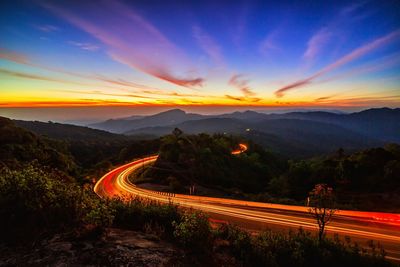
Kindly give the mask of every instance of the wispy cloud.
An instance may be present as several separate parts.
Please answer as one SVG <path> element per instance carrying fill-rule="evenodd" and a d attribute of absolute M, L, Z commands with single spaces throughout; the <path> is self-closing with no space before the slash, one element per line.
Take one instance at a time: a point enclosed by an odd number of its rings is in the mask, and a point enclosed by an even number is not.
<path fill-rule="evenodd" d="M 334 80 L 346 78 L 368 73 L 378 72 L 395 66 L 400 65 L 400 53 L 395 53 L 397 54 L 392 54 L 381 59 L 380 60 L 376 60 L 367 64 L 364 64 L 360 66 L 351 69 L 343 73 L 340 73 L 329 77 L 319 81 L 318 83 L 322 83 L 327 82 Z"/>
<path fill-rule="evenodd" d="M 353 12 L 359 9 L 365 5 L 368 1 L 358 1 L 360 2 L 356 2 L 344 7 L 344 8 L 341 9 L 339 15 L 344 16 L 352 15 Z"/>
<path fill-rule="evenodd" d="M 11 61 L 16 63 L 34 67 L 53 72 L 68 75 L 77 78 L 81 78 L 93 81 L 98 81 L 105 82 L 111 85 L 117 86 L 121 86 L 130 87 L 136 89 L 154 89 L 152 87 L 118 78 L 110 78 L 103 75 L 95 74 L 97 75 L 72 72 L 64 69 L 48 66 L 41 64 L 36 63 L 36 61 L 31 59 L 27 56 L 25 54 L 12 51 L 2 48 L 0 48 L 0 59 Z"/>
<path fill-rule="evenodd" d="M 3 48 L 0 47 L 0 59 L 2 59 L 14 62 L 21 64 L 28 64 L 29 62 L 29 60 L 27 56 L 23 54 Z"/>
<path fill-rule="evenodd" d="M 107 46 L 109 55 L 115 60 L 122 63 L 153 76 L 180 86 L 190 87 L 197 86 L 201 86 L 203 82 L 203 78 L 194 78 L 182 77 L 193 71 L 194 67 L 190 63 L 187 57 L 152 24 L 129 7 L 129 6 L 117 1 L 106 1 L 98 3 L 86 2 L 76 6 L 68 5 L 64 5 L 59 2 L 46 3 L 43 5 L 57 15 L 90 34 L 99 40 Z M 79 8 L 79 11 L 73 8 Z"/>
<path fill-rule="evenodd" d="M 306 61 L 306 68 L 310 67 L 316 60 L 321 53 L 329 47 L 336 46 L 335 51 L 336 51 L 342 42 L 346 39 L 346 35 L 354 28 L 353 25 L 356 20 L 360 20 L 369 16 L 365 14 L 363 16 L 355 13 L 366 4 L 366 1 L 349 4 L 345 6 L 339 10 L 332 20 L 320 28 L 313 34 L 311 36 L 307 42 L 306 49 L 303 54 L 302 58 Z M 334 43 L 331 41 L 335 39 Z"/>
<path fill-rule="evenodd" d="M 302 57 L 308 61 L 313 61 L 320 53 L 322 49 L 329 41 L 332 37 L 332 32 L 330 32 L 328 28 L 325 27 L 321 29 L 310 38 L 307 44 L 307 48 Z"/>
<path fill-rule="evenodd" d="M 243 79 L 244 75 L 240 74 L 236 74 L 232 76 L 228 82 L 228 84 L 237 88 L 243 93 L 245 97 L 252 97 L 256 95 L 248 85 L 249 81 L 248 79 Z"/>
<path fill-rule="evenodd" d="M 52 25 L 47 24 L 45 25 L 35 25 L 34 27 L 39 30 L 45 32 L 50 33 L 48 32 L 53 32 L 61 30 L 59 28 L 59 27 Z"/>
<path fill-rule="evenodd" d="M 68 41 L 68 44 L 78 47 L 83 50 L 91 51 L 95 51 L 99 50 L 100 47 L 98 45 L 90 44 L 92 43 L 80 42 L 72 41 Z"/>
<path fill-rule="evenodd" d="M 77 94 L 94 95 L 98 96 L 100 95 L 105 96 L 122 97 L 139 98 L 154 99 L 158 99 L 155 97 L 147 96 L 139 94 L 124 94 L 109 92 L 105 92 L 97 90 L 86 91 L 70 90 L 57 90 L 58 92 L 71 93 Z"/>
<path fill-rule="evenodd" d="M 275 95 L 278 97 L 282 97 L 290 90 L 304 86 L 312 83 L 316 79 L 340 67 L 361 57 L 381 47 L 397 40 L 400 38 L 400 30 L 396 30 L 382 37 L 378 38 L 371 42 L 357 48 L 352 51 L 331 64 L 327 66 L 310 76 L 285 86 L 275 91 Z"/>
<path fill-rule="evenodd" d="M 214 63 L 215 65 L 220 66 L 224 65 L 224 61 L 222 53 L 221 48 L 213 38 L 200 27 L 198 26 L 193 26 L 193 35 L 201 49 L 207 54 Z"/>
<path fill-rule="evenodd" d="M 70 81 L 63 79 L 56 78 L 39 75 L 22 72 L 17 71 L 13 71 L 1 68 L 0 69 L 0 74 L 16 77 L 21 78 L 28 79 L 39 80 L 55 82 L 66 83 L 83 85 L 87 85 L 87 84 L 71 81 Z"/>
<path fill-rule="evenodd" d="M 281 50 L 281 48 L 277 45 L 276 41 L 277 37 L 280 33 L 280 29 L 276 29 L 272 31 L 263 39 L 259 46 L 259 50 L 262 55 L 266 56 L 270 55 L 270 54 Z"/>
<path fill-rule="evenodd" d="M 225 95 L 225 97 L 229 99 L 238 101 L 243 102 L 258 102 L 262 100 L 261 98 L 253 97 L 243 97 L 239 96 Z"/>
<path fill-rule="evenodd" d="M 370 106 L 394 104 L 400 104 L 400 95 L 396 95 L 380 96 L 366 96 L 344 97 L 337 97 L 331 96 L 323 97 L 316 99 L 317 103 L 326 105 L 345 106 Z"/>
<path fill-rule="evenodd" d="M 232 24 L 231 34 L 234 45 L 240 50 L 242 50 L 242 46 L 241 45 L 244 38 L 243 38 L 246 34 L 247 28 L 248 18 L 250 11 L 250 4 L 247 2 L 242 2 L 242 7 L 241 7 L 239 12 L 235 18 L 236 21 Z"/>

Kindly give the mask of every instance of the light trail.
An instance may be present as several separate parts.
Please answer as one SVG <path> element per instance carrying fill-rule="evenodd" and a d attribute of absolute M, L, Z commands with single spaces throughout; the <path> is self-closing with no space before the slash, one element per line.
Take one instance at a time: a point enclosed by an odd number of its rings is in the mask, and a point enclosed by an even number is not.
<path fill-rule="evenodd" d="M 231 154 L 234 155 L 240 154 L 246 151 L 248 148 L 246 144 L 240 143 L 239 145 L 239 149 L 232 151 Z"/>
<path fill-rule="evenodd" d="M 187 195 L 154 191 L 138 187 L 129 181 L 128 176 L 137 170 L 155 162 L 158 156 L 151 156 L 124 165 L 113 170 L 106 174 L 95 184 L 94 191 L 101 197 L 126 196 L 137 196 L 143 198 L 157 201 L 163 203 L 173 203 L 179 206 L 201 210 L 210 214 L 211 218 L 223 220 L 236 223 L 246 228 L 260 229 L 268 227 L 280 229 L 296 229 L 301 227 L 307 230 L 316 231 L 317 229 L 315 219 L 308 213 L 308 207 L 256 202 L 221 198 Z M 380 242 L 387 251 L 388 259 L 400 261 L 400 214 L 376 212 L 353 211 L 347 210 L 338 210 L 333 219 L 326 229 L 328 233 L 335 233 L 345 236 L 351 237 L 354 241 L 365 242 L 369 240 L 374 240 Z M 247 150 L 247 145 L 244 150 L 242 146 L 243 151 Z"/>

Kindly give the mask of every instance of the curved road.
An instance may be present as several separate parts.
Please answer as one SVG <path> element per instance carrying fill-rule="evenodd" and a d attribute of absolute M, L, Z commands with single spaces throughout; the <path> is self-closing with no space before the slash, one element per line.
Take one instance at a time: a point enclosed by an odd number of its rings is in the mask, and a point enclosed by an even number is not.
<path fill-rule="evenodd" d="M 309 214 L 307 207 L 265 203 L 219 198 L 159 192 L 141 188 L 130 182 L 128 176 L 133 172 L 155 162 L 158 156 L 150 156 L 127 164 L 117 168 L 104 175 L 96 184 L 94 188 L 95 193 L 101 197 L 126 196 L 137 196 L 165 203 L 173 203 L 185 207 L 201 210 L 209 214 L 211 218 L 217 221 L 227 221 L 232 222 L 250 230 L 274 229 L 278 230 L 297 229 L 301 227 L 312 232 L 317 230 L 315 219 Z M 347 236 L 361 245 L 372 239 L 382 244 L 387 254 L 387 258 L 396 261 L 400 261 L 400 214 L 341 210 L 335 213 L 331 223 L 327 227 L 328 234 L 336 233 L 343 237 Z M 231 152 L 235 155 L 247 150 L 247 146 L 240 146 L 239 153 Z"/>

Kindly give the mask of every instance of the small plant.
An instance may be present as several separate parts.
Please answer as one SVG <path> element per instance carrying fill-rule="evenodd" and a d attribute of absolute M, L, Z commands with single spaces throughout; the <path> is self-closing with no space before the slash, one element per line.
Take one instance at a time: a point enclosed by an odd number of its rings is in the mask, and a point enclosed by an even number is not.
<path fill-rule="evenodd" d="M 201 250 L 206 250 L 211 248 L 212 242 L 212 234 L 210 225 L 208 219 L 206 215 L 198 211 L 187 211 L 183 213 L 183 214 L 180 222 L 173 221 L 174 232 L 174 236 L 178 242 L 187 248 Z"/>

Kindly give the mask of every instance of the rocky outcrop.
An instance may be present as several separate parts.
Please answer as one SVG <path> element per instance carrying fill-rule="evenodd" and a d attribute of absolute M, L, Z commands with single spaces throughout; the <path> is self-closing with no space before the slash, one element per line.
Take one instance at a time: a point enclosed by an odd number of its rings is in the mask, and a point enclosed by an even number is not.
<path fill-rule="evenodd" d="M 25 247 L 12 248 L 0 247 L 0 266 L 178 266 L 185 260 L 183 251 L 172 244 L 158 239 L 156 236 L 133 231 L 114 229 L 109 229 L 105 235 L 101 238 L 90 240 L 82 240 L 72 239 L 62 235 L 55 235 L 52 239 L 47 239 L 29 248 Z"/>

